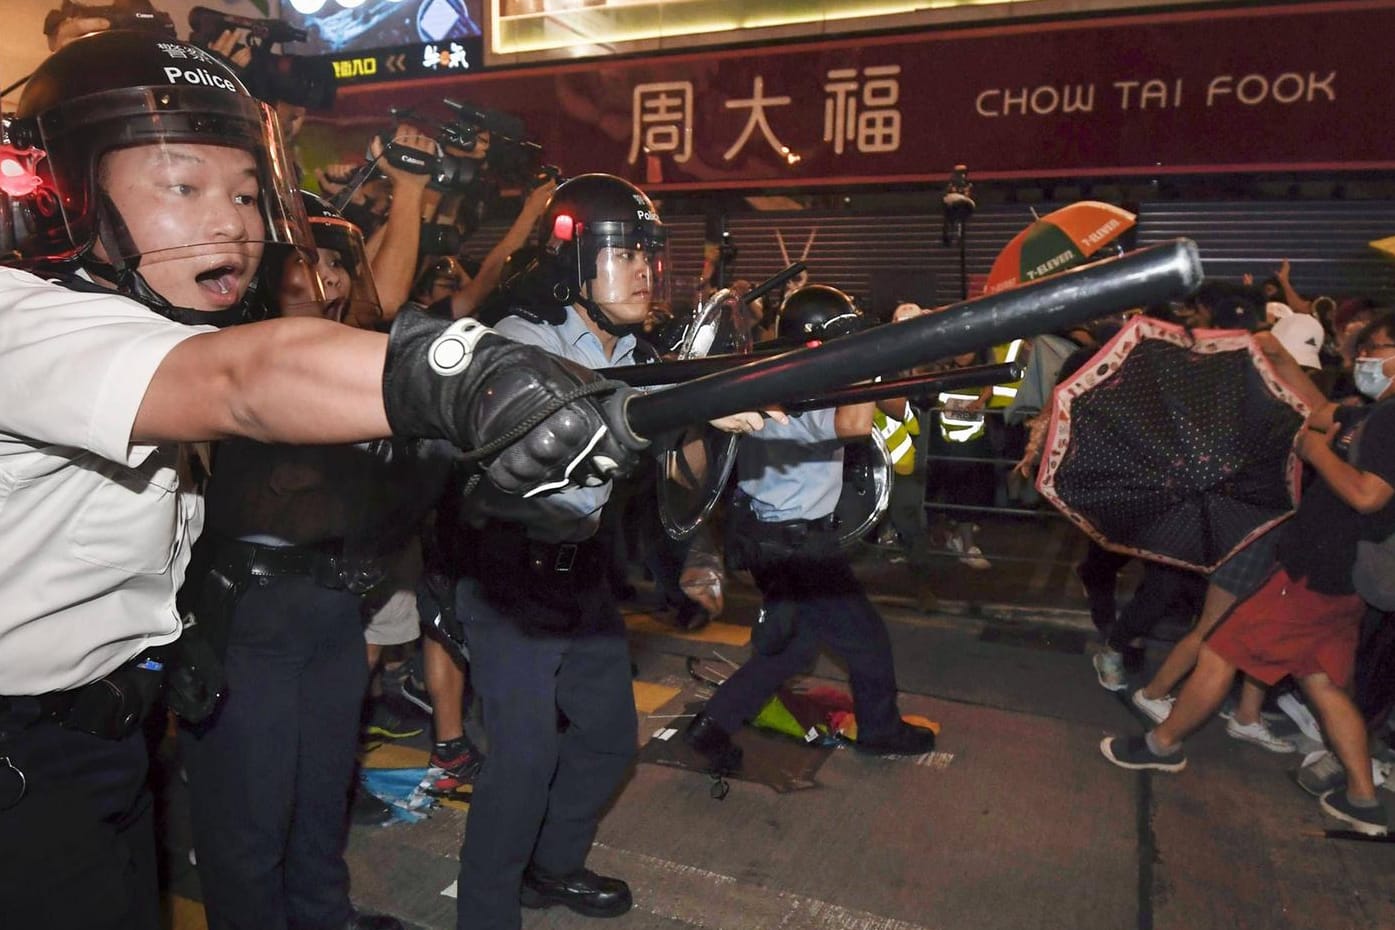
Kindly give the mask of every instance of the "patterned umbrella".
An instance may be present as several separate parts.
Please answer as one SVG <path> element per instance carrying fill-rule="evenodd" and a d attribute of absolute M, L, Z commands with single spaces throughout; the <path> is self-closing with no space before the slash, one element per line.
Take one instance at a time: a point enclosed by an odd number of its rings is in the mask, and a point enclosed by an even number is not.
<path fill-rule="evenodd" d="M 1210 571 L 1244 545 L 1291 514 L 1298 503 L 1301 466 L 1292 444 L 1308 409 L 1278 378 L 1247 332 L 1227 330 L 1194 330 L 1137 316 L 1121 332 L 1053 392 L 1050 424 L 1037 482 L 1038 489 L 1071 520 L 1107 548 L 1195 570 Z"/>
<path fill-rule="evenodd" d="M 1080 264 L 1135 225 L 1135 215 L 1117 207 L 1097 201 L 1081 201 L 1061 208 L 1034 222 L 1010 241 L 996 259 L 987 277 L 984 293 L 991 294 L 1062 271 Z"/>

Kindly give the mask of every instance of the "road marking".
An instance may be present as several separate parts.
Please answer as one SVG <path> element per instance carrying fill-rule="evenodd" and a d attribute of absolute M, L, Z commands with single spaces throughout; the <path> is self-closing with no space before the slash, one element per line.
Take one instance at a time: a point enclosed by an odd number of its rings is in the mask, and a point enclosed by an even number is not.
<path fill-rule="evenodd" d="M 646 612 L 625 612 L 626 627 L 633 632 L 669 636 L 685 640 L 723 644 L 733 646 L 744 646 L 750 642 L 750 627 L 713 621 L 699 630 L 690 632 L 679 629 L 671 624 L 663 622 Z"/>
<path fill-rule="evenodd" d="M 659 709 L 680 693 L 680 689 L 675 687 L 636 680 L 632 683 L 636 709 L 643 714 L 649 714 Z"/>
<path fill-rule="evenodd" d="M 587 864 L 605 874 L 623 874 L 631 887 L 636 907 L 660 917 L 705 930 L 930 930 L 925 926 L 739 880 L 734 877 L 597 843 Z"/>

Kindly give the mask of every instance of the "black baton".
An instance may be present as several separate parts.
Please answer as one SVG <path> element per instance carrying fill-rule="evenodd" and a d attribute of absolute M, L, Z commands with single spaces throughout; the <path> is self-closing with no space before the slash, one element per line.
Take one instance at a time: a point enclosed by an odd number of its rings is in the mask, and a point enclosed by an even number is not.
<path fill-rule="evenodd" d="M 1202 269 L 1195 242 L 1179 239 L 1071 271 L 1004 292 L 954 304 L 940 312 L 857 333 L 817 346 L 765 358 L 663 390 L 627 398 L 623 415 L 629 430 L 640 437 L 652 437 L 664 431 L 744 411 L 758 410 L 800 398 L 808 398 L 873 377 L 909 369 L 928 362 L 1083 323 L 1108 314 L 1187 296 L 1201 283 Z"/>

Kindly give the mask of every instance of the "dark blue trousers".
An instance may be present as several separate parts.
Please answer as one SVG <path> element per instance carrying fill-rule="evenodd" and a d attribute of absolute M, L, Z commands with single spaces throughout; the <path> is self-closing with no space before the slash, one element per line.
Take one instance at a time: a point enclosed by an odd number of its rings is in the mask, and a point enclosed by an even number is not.
<path fill-rule="evenodd" d="M 361 703 L 369 677 L 357 594 L 319 587 L 306 577 L 291 576 L 253 581 L 237 603 L 232 619 L 226 661 L 228 692 L 213 721 L 198 731 L 186 730 L 182 748 L 190 782 L 194 843 L 210 930 L 340 930 L 351 916 L 348 870 L 342 857 L 348 829 L 347 801 L 354 771 Z"/>
<path fill-rule="evenodd" d="M 603 810 L 619 788 L 636 752 L 637 729 L 627 637 L 612 599 L 593 590 L 579 598 L 578 611 L 609 611 L 612 617 L 581 617 L 584 633 L 529 632 L 517 618 L 505 615 L 481 597 L 476 581 L 465 579 L 457 587 L 457 610 L 464 621 L 470 653 L 472 685 L 481 699 L 489 751 L 475 785 L 460 858 L 458 921 L 459 930 L 517 930 L 521 922 L 519 897 L 523 872 L 530 862 L 549 874 L 566 874 L 583 868 Z M 559 728 L 559 711 L 566 725 Z"/>
<path fill-rule="evenodd" d="M 144 735 L 138 731 L 122 740 L 109 740 L 63 728 L 49 721 L 35 724 L 0 713 L 0 753 L 26 775 L 27 792 L 17 805 L 0 812 L 0 927 L 54 930 L 157 930 L 160 926 L 151 797 L 147 788 L 148 755 Z"/>
<path fill-rule="evenodd" d="M 795 635 L 785 650 L 773 655 L 754 653 L 716 692 L 705 710 L 725 731 L 733 732 L 754 715 L 787 679 L 808 669 L 821 648 L 826 648 L 847 664 L 859 733 L 872 737 L 885 736 L 900 727 L 896 685 L 890 641 L 886 626 L 843 556 L 773 561 L 752 568 L 752 574 L 763 595 L 763 610 L 792 610 Z"/>

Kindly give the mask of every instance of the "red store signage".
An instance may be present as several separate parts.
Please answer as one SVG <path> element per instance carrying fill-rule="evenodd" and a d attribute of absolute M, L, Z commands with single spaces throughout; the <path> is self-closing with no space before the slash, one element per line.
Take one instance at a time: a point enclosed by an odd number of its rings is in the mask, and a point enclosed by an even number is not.
<path fill-rule="evenodd" d="M 547 158 L 571 174 L 601 170 L 623 175 L 650 189 L 801 186 L 942 179 L 955 162 L 967 163 L 976 178 L 1243 171 L 1388 169 L 1395 167 L 1395 133 L 1390 127 L 1395 91 L 1384 66 L 1395 27 L 1395 1 L 1370 0 L 1284 7 L 1207 10 L 971 29 L 516 70 L 341 90 L 337 116 L 382 119 L 391 105 L 429 107 L 443 96 L 521 116 Z"/>

